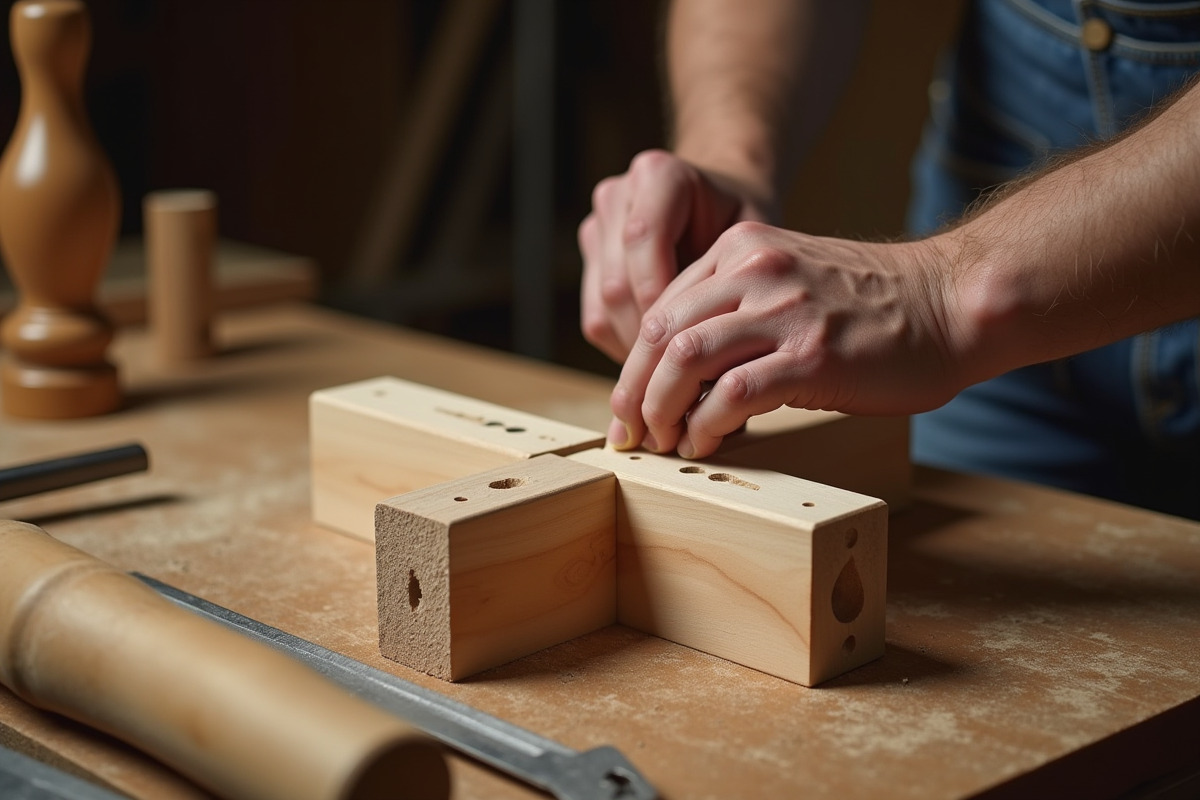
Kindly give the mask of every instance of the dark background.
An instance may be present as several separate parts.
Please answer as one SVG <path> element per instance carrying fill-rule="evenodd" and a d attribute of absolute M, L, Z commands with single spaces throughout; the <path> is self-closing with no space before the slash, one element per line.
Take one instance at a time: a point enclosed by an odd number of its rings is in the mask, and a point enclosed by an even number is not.
<path fill-rule="evenodd" d="M 153 189 L 199 186 L 218 192 L 222 236 L 312 257 L 321 267 L 322 303 L 498 347 L 513 347 L 511 289 L 513 210 L 511 80 L 516 0 L 500 1 L 480 45 L 470 52 L 471 70 L 439 140 L 445 144 L 411 222 L 412 234 L 385 279 L 370 286 L 351 285 L 353 259 L 390 158 L 412 136 L 413 107 L 456 3 L 436 0 L 90 0 L 94 43 L 87 81 L 87 104 L 96 133 L 118 171 L 124 201 L 123 234 L 141 231 L 141 197 Z M 622 172 L 634 152 L 663 143 L 659 49 L 661 6 L 646 0 L 571 0 L 553 5 L 553 261 L 554 360 L 605 373 L 613 369 L 577 335 L 579 261 L 574 230 L 589 208 L 591 186 L 606 175 Z M 932 64 L 955 24 L 959 4 L 951 0 L 916 0 L 875 4 L 861 61 L 833 123 L 808 160 L 787 205 L 786 224 L 812 233 L 874 238 L 901 234 L 909 157 L 918 138 Z M 19 104 L 19 83 L 10 57 L 5 13 L 0 71 L 0 135 L 11 133 Z M 451 263 L 469 265 L 469 276 L 415 303 L 405 303 L 407 286 Z M 485 0 L 460 0 L 457 13 L 485 12 Z"/>

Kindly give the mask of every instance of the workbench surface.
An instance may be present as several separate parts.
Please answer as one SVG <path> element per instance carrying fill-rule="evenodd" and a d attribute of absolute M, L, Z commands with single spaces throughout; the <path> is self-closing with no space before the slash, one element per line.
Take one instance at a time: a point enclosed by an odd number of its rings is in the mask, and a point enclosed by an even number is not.
<path fill-rule="evenodd" d="M 886 657 L 812 690 L 625 628 L 612 627 L 452 685 L 384 660 L 377 652 L 373 548 L 310 522 L 306 399 L 312 390 L 388 374 L 603 431 L 607 429 L 609 381 L 295 304 L 227 314 L 217 326 L 221 355 L 191 367 L 164 370 L 151 363 L 145 331 L 123 329 L 113 350 L 130 397 L 124 411 L 100 418 L 60 422 L 0 420 L 0 465 L 14 464 L 138 440 L 151 452 L 151 472 L 0 504 L 0 517 L 32 521 L 57 537 L 121 567 L 151 576 L 522 725 L 578 749 L 615 744 L 667 798 L 956 798 L 980 794 L 1101 796 L 1121 794 L 1167 773 L 1188 774 L 1200 758 L 1200 525 L 1088 498 L 1006 482 L 919 469 L 913 506 L 891 517 Z M 204 797 L 176 774 L 107 737 L 33 709 L 0 689 L 0 742 L 142 799 Z M 456 798 L 540 797 L 499 775 L 456 757 L 453 764 Z"/>

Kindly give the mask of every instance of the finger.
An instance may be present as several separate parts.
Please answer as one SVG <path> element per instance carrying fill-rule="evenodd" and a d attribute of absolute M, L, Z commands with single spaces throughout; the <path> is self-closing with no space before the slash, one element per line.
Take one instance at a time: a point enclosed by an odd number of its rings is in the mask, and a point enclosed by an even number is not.
<path fill-rule="evenodd" d="M 600 286 L 602 267 L 598 256 L 600 220 L 594 212 L 584 219 L 578 230 L 578 241 L 583 261 L 583 271 L 581 291 L 580 324 L 585 339 L 615 361 L 623 361 L 628 352 L 628 346 L 622 346 L 602 296 Z"/>
<path fill-rule="evenodd" d="M 631 191 L 622 234 L 622 239 L 633 298 L 640 313 L 644 313 L 654 302 L 679 271 L 675 252 L 694 207 L 695 184 L 689 167 L 663 151 L 648 151 L 638 155 L 631 165 L 629 176 Z"/>
<path fill-rule="evenodd" d="M 677 333 L 711 317 L 727 313 L 737 308 L 737 299 L 717 285 L 710 286 L 702 282 L 694 285 L 690 294 L 683 295 L 679 302 L 665 303 L 657 302 L 643 318 L 638 337 L 626 360 L 610 403 L 615 419 L 609 441 L 615 447 L 632 448 L 642 443 L 646 428 L 642 407 L 647 386 L 666 348 Z M 656 439 L 646 444 L 649 449 L 659 449 Z M 624 429 L 618 428 L 617 422 L 624 423 Z M 622 433 L 626 434 L 624 441 L 620 441 Z"/>
<path fill-rule="evenodd" d="M 613 346 L 618 361 L 622 361 L 636 339 L 642 314 L 633 295 L 623 236 L 628 209 L 630 187 L 627 178 L 602 182 L 595 194 L 597 208 L 596 281 L 595 290 L 599 307 L 612 330 Z"/>
<path fill-rule="evenodd" d="M 716 451 L 723 438 L 743 426 L 750 417 L 770 412 L 784 405 L 807 406 L 806 398 L 813 393 L 807 375 L 798 375 L 796 360 L 791 354 L 774 351 L 754 360 L 749 360 L 726 371 L 687 416 L 684 430 L 677 445 L 679 454 L 686 458 L 704 458 Z"/>
<path fill-rule="evenodd" d="M 726 313 L 702 321 L 677 333 L 671 340 L 648 382 L 642 405 L 642 416 L 647 428 L 644 440 L 648 449 L 665 452 L 676 448 L 684 431 L 686 418 L 708 388 L 712 386 L 712 381 L 740 364 L 760 358 L 774 348 L 774 339 L 747 325 L 741 314 Z"/>

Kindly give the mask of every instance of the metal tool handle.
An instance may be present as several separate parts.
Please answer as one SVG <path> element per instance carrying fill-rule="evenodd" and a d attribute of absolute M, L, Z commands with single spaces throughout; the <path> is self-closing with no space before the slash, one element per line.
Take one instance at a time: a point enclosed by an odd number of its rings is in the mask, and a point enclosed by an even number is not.
<path fill-rule="evenodd" d="M 148 470 L 148 454 L 141 444 L 133 443 L 112 448 L 82 453 L 0 469 L 0 501 L 8 500 L 48 491 L 56 490 L 141 471 Z"/>
<path fill-rule="evenodd" d="M 351 693 L 399 717 L 434 738 L 464 754 L 564 800 L 655 800 L 657 792 L 625 757 L 613 747 L 604 746 L 580 752 L 437 693 L 143 575 L 134 573 L 140 580 L 179 605 L 295 657 Z"/>

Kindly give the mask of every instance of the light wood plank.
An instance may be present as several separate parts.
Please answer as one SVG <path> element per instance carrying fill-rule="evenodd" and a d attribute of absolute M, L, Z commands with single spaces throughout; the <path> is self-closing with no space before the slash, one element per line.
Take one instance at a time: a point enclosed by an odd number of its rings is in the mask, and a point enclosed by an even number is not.
<path fill-rule="evenodd" d="M 550 454 L 392 498 L 378 505 L 376 512 L 376 552 L 380 650 L 386 657 L 446 680 L 458 680 L 611 624 L 615 618 L 615 479 L 611 473 Z"/>
<path fill-rule="evenodd" d="M 601 433 L 391 377 L 381 377 L 316 392 L 310 397 L 310 436 L 312 467 L 312 508 L 314 521 L 366 541 L 374 540 L 374 508 L 383 499 L 547 453 L 565 454 L 602 445 L 604 437 Z"/>
<path fill-rule="evenodd" d="M 751 418 L 743 430 L 726 438 L 716 456 L 719 460 L 733 464 L 772 470 L 804 479 L 879 498 L 887 502 L 891 513 L 906 507 L 910 501 L 912 486 L 912 468 L 909 456 L 909 418 L 855 416 L 832 412 L 782 407 L 772 412 Z"/>
<path fill-rule="evenodd" d="M 615 472 L 618 480 L 617 540 L 618 622 L 806 686 L 814 685 L 883 655 L 886 586 L 887 508 L 883 501 L 766 470 L 709 463 L 699 464 L 672 457 L 604 449 L 579 452 L 570 459 Z"/>

